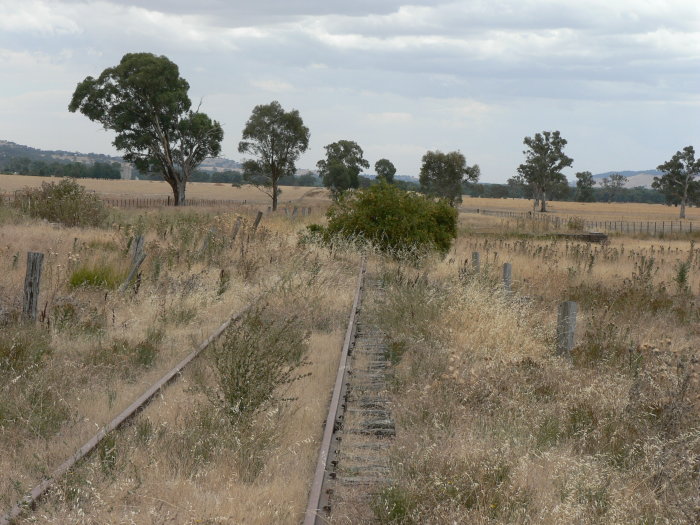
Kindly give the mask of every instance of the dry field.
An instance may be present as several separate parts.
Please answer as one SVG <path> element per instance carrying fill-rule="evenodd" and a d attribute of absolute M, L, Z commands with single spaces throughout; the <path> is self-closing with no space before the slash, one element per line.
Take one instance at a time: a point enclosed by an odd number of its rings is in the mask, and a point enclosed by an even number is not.
<path fill-rule="evenodd" d="M 391 448 L 392 482 L 373 503 L 379 523 L 691 524 L 700 522 L 700 311 L 698 307 L 700 256 L 690 237 L 677 234 L 660 239 L 614 235 L 606 246 L 546 237 L 547 227 L 538 222 L 461 214 L 459 239 L 446 257 L 401 262 L 373 255 L 370 262 L 386 281 L 386 301 L 372 315 L 388 335 L 395 368 L 391 389 L 397 433 Z M 240 406 L 227 405 L 220 364 L 228 339 L 204 354 L 176 383 L 55 487 L 26 523 L 298 523 L 304 506 L 360 257 L 349 248 L 329 250 L 297 241 L 307 218 L 264 217 L 262 229 L 253 237 L 248 215 L 234 243 L 230 238 L 237 214 L 205 209 L 113 211 L 107 228 L 57 228 L 0 206 L 0 380 L 0 503 L 6 508 L 237 309 L 266 293 L 263 326 L 252 316 L 248 332 L 229 332 L 241 343 L 275 331 L 254 329 L 291 322 L 285 348 L 298 336 L 302 379 L 277 386 L 278 401 L 242 420 Z M 25 255 L 30 249 L 46 252 L 38 325 L 18 323 Z M 576 346 L 569 359 L 555 356 L 556 307 L 563 299 L 579 302 Z M 145 234 L 147 257 L 138 289 L 122 294 L 113 289 L 129 267 L 129 245 L 137 233 Z M 502 263 L 513 263 L 514 294 L 504 293 L 500 281 Z M 480 272 L 470 266 L 473 251 L 481 252 Z M 652 210 L 624 218 L 655 220 Z M 104 281 L 80 284 L 80 279 L 97 275 Z M 263 358 L 250 374 L 267 370 Z"/>
<path fill-rule="evenodd" d="M 358 256 L 298 244 L 297 232 L 305 222 L 267 216 L 254 236 L 247 216 L 234 243 L 230 238 L 237 215 L 207 209 L 115 213 L 110 226 L 100 229 L 56 227 L 0 207 L 0 390 L 0 506 L 3 512 L 171 367 L 191 351 L 230 315 L 260 296 L 265 319 L 275 323 L 293 322 L 301 334 L 303 353 L 302 379 L 279 387 L 284 401 L 270 402 L 239 426 L 232 424 L 231 408 L 222 402 L 223 380 L 212 349 L 132 421 L 126 430 L 106 440 L 95 453 L 58 484 L 34 513 L 22 523 L 296 523 L 303 512 L 354 286 Z M 26 251 L 45 252 L 39 308 L 41 320 L 33 326 L 19 320 Z M 144 234 L 146 258 L 137 287 L 120 294 L 114 287 L 123 280 L 131 258 L 129 247 L 136 233 Z"/>
<path fill-rule="evenodd" d="M 389 335 L 397 363 L 393 391 L 397 436 L 392 448 L 393 481 L 374 505 L 381 523 L 568 524 L 688 524 L 700 522 L 700 358 L 698 251 L 689 239 L 639 239 L 617 236 L 606 246 L 535 237 L 525 224 L 478 216 L 481 234 L 473 234 L 473 216 L 465 215 L 459 242 L 445 259 L 429 261 L 424 269 L 386 264 L 388 303 L 376 317 Z M 565 299 L 579 302 L 576 344 L 570 359 L 555 356 L 556 306 Z M 502 262 L 513 263 L 514 294 L 504 294 L 500 280 Z M 471 253 L 481 252 L 481 272 L 471 268 Z"/>
<path fill-rule="evenodd" d="M 548 215 L 555 215 L 569 217 L 581 217 L 588 220 L 609 221 L 665 221 L 678 220 L 679 211 L 677 207 L 655 204 L 633 203 L 584 203 L 574 202 L 548 201 Z M 463 196 L 462 208 L 501 211 L 526 212 L 532 211 L 532 200 L 518 199 L 494 199 Z M 700 208 L 688 207 L 686 213 L 688 220 L 700 220 Z"/>
<path fill-rule="evenodd" d="M 172 196 L 172 191 L 169 185 L 163 181 L 81 179 L 77 181 L 87 189 L 111 198 L 163 197 Z M 255 204 L 269 204 L 270 198 L 260 191 L 251 186 L 234 187 L 230 184 L 190 182 L 187 186 L 187 197 L 203 199 L 242 200 Z M 298 187 L 281 187 L 280 205 L 290 202 L 296 203 L 302 201 L 308 205 L 313 205 L 316 201 L 328 203 L 327 192 L 321 188 Z M 56 182 L 58 178 L 0 174 L 0 193 L 10 193 L 28 187 L 38 187 L 44 182 Z"/>

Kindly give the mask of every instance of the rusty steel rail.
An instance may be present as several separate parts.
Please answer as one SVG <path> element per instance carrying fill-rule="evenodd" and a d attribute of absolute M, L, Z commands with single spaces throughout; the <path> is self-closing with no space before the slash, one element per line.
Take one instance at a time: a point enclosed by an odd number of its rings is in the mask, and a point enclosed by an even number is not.
<path fill-rule="evenodd" d="M 158 393 L 178 376 L 185 367 L 213 342 L 220 337 L 231 324 L 240 320 L 267 292 L 263 292 L 263 294 L 219 326 L 216 330 L 193 351 L 149 388 L 123 411 L 102 428 L 70 457 L 52 472 L 50 476 L 37 485 L 6 513 L 0 517 L 0 525 L 9 525 L 24 512 L 35 507 L 38 501 L 52 485 L 55 481 L 64 475 L 82 459 L 92 452 L 107 435 L 139 412 Z"/>
<path fill-rule="evenodd" d="M 357 314 L 361 303 L 366 269 L 366 261 L 362 260 L 354 300 L 343 345 L 337 374 L 329 409 L 325 424 L 315 472 L 306 509 L 303 525 L 315 525 L 325 523 L 321 515 L 327 496 L 325 492 L 325 487 L 328 474 L 328 459 L 330 455 L 337 416 L 341 404 L 348 364 L 349 351 L 356 329 Z"/>

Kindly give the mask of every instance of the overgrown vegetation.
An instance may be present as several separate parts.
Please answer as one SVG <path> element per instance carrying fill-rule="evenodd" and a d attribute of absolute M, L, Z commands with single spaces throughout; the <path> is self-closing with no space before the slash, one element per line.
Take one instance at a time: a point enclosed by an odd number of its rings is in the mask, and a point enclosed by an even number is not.
<path fill-rule="evenodd" d="M 267 215 L 253 234 L 251 214 L 245 208 L 233 213 L 213 209 L 155 210 L 112 213 L 112 224 L 97 230 L 52 225 L 32 220 L 17 207 L 16 220 L 3 223 L 3 243 L 0 247 L 0 365 L 0 505 L 5 511 L 101 427 L 195 347 L 225 319 L 278 282 L 265 307 L 252 312 L 231 334 L 239 360 L 227 368 L 233 375 L 248 371 L 250 382 L 230 374 L 225 380 L 208 352 L 130 426 L 110 437 L 41 503 L 44 510 L 31 519 L 60 523 L 83 521 L 84 515 L 99 523 L 121 522 L 137 508 L 143 517 L 156 514 L 168 520 L 170 506 L 156 509 L 165 500 L 181 506 L 188 522 L 244 521 L 255 515 L 258 523 L 294 522 L 306 495 L 306 470 L 313 460 L 337 353 L 328 349 L 340 348 L 358 257 L 349 251 L 330 254 L 325 248 L 297 242 L 297 233 L 307 219 Z M 45 251 L 37 324 L 20 323 L 25 251 L 37 247 Z M 132 259 L 137 237 L 143 235 L 143 249 L 147 256 L 132 287 L 125 292 L 116 292 Z M 211 504 L 210 496 L 232 490 L 248 494 L 238 510 Z M 226 371 L 223 353 L 217 363 Z"/>
<path fill-rule="evenodd" d="M 383 251 L 397 253 L 436 250 L 444 254 L 448 251 L 456 235 L 457 212 L 445 200 L 438 200 L 402 190 L 393 185 L 384 182 L 370 187 L 344 195 L 327 211 L 328 222 L 327 226 L 312 225 L 309 231 L 319 234 L 326 243 L 331 243 L 335 238 L 356 239 L 369 242 Z"/>
<path fill-rule="evenodd" d="M 284 319 L 269 314 L 265 309 L 256 308 L 239 323 L 227 330 L 222 343 L 216 345 L 212 355 L 218 389 L 212 398 L 229 418 L 233 424 L 240 424 L 265 409 L 288 400 L 284 393 L 291 384 L 306 376 L 300 369 L 309 364 L 306 360 L 308 332 L 295 316 Z"/>
<path fill-rule="evenodd" d="M 696 473 L 700 447 L 700 370 L 694 326 L 699 314 L 692 296 L 698 281 L 688 277 L 688 269 L 698 267 L 692 244 L 688 252 L 680 244 L 615 242 L 608 246 L 493 236 L 464 239 L 451 257 L 426 270 L 387 269 L 385 273 L 386 301 L 373 317 L 388 334 L 395 367 L 393 390 L 397 435 L 393 448 L 391 482 L 374 500 L 375 516 L 383 523 L 697 523 L 700 487 Z M 570 361 L 554 356 L 555 306 L 566 298 L 580 301 L 577 344 Z M 514 297 L 501 293 L 500 267 L 503 260 L 513 262 L 517 293 Z M 471 249 L 480 251 L 482 264 L 479 273 L 470 267 Z"/>
<path fill-rule="evenodd" d="M 97 195 L 88 192 L 80 185 L 72 179 L 64 179 L 57 183 L 42 183 L 41 188 L 28 188 L 17 194 L 13 204 L 29 215 L 68 226 L 101 226 L 105 221 L 108 215 L 107 209 Z"/>

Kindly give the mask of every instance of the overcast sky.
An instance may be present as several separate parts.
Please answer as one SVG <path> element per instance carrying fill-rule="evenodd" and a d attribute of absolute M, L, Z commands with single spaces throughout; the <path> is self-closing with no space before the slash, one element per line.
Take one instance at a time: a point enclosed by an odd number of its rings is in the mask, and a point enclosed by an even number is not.
<path fill-rule="evenodd" d="M 690 143 L 700 150 L 700 2 L 696 0 L 525 0 L 414 1 L 388 0 L 198 0 L 70 1 L 0 0 L 0 138 L 39 148 L 114 154 L 113 135 L 80 114 L 69 114 L 67 107 L 76 83 L 118 63 L 124 53 L 145 51 L 165 55 L 177 64 L 191 86 L 190 97 L 225 128 L 223 155 L 240 161 L 237 145 L 253 106 L 278 100 L 286 110 L 297 108 L 311 132 L 311 145 L 297 166 L 311 169 L 324 154 L 323 145 L 342 139 L 357 140 L 371 165 L 383 156 L 394 162 L 400 174 L 418 175 L 422 155 L 428 150 L 462 151 L 470 164 L 479 164 L 484 182 L 505 182 L 523 159 L 523 138 L 543 130 L 559 130 L 569 143 L 565 151 L 575 160 L 569 178 L 577 171 L 635 170 L 653 168 Z"/>

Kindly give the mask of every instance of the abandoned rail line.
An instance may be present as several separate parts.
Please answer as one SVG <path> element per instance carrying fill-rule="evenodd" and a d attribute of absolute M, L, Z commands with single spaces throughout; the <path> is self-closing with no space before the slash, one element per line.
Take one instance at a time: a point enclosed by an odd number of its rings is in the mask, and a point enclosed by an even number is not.
<path fill-rule="evenodd" d="M 314 476 L 304 517 L 304 525 L 330 523 L 335 516 L 351 517 L 363 523 L 371 522 L 371 500 L 373 495 L 386 482 L 389 470 L 387 448 L 394 431 L 386 388 L 389 360 L 384 336 L 373 327 L 367 312 L 368 301 L 381 301 L 383 289 L 379 281 L 366 278 L 366 263 L 364 259 L 360 266 L 354 300 L 351 310 Z M 0 518 L 0 525 L 9 525 L 37 508 L 41 499 L 53 485 L 97 449 L 102 441 L 137 414 L 167 386 L 179 377 L 183 370 L 224 333 L 228 327 L 242 319 L 259 302 L 258 298 L 225 321 L 204 341 L 87 441 Z"/>
<path fill-rule="evenodd" d="M 363 262 L 343 347 L 335 384 L 303 525 L 318 525 L 335 522 L 370 523 L 374 521 L 371 505 L 373 496 L 385 485 L 389 477 L 388 450 L 391 437 L 395 435 L 395 427 L 392 419 L 387 389 L 387 381 L 390 365 L 386 337 L 372 325 L 368 305 L 382 301 L 383 287 L 381 281 L 365 277 L 366 269 Z"/>

